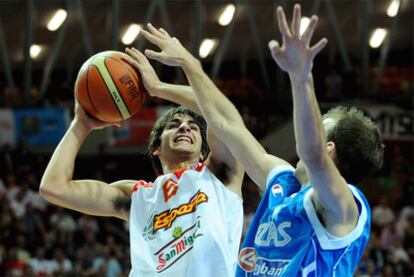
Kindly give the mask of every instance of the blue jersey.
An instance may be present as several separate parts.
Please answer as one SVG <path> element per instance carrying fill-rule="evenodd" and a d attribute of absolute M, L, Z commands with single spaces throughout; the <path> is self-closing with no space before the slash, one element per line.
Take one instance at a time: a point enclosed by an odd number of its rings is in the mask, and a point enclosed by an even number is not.
<path fill-rule="evenodd" d="M 278 166 L 271 171 L 267 179 L 267 187 L 247 234 L 241 250 L 239 254 L 238 265 L 236 276 L 342 276 L 352 276 L 363 253 L 369 237 L 370 229 L 370 208 L 364 196 L 356 187 L 349 185 L 358 206 L 359 214 L 358 222 L 353 231 L 343 237 L 336 237 L 328 233 L 320 221 L 310 197 L 313 189 L 310 185 L 300 191 L 300 184 L 294 175 L 292 167 Z"/>

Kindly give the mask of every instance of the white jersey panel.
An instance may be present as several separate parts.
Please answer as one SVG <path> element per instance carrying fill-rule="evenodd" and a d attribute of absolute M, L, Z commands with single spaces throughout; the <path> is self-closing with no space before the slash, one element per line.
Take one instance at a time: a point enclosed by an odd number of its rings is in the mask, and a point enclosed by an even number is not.
<path fill-rule="evenodd" d="M 243 216 L 242 201 L 240 197 L 226 188 L 220 180 L 216 178 L 204 164 L 199 163 L 191 168 L 184 169 L 170 174 L 159 176 L 154 183 L 138 182 L 134 188 L 131 198 L 130 225 L 131 257 L 132 268 L 129 276 L 172 276 L 176 277 L 185 276 L 234 276 L 236 268 L 240 240 L 241 236 Z"/>

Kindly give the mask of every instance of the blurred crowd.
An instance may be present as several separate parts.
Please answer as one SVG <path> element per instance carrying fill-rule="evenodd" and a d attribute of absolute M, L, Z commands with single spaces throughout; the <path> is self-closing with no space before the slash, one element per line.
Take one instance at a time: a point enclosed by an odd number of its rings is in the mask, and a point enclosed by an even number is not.
<path fill-rule="evenodd" d="M 23 140 L 18 146 L 0 145 L 0 276 L 128 276 L 130 265 L 128 225 L 117 219 L 86 216 L 45 202 L 38 193 L 40 179 L 50 157 L 50 153 L 46 154 L 33 153 Z M 384 169 L 376 176 L 367 181 L 361 188 L 366 194 L 372 208 L 372 227 L 371 238 L 362 260 L 356 272 L 356 276 L 414 276 L 414 252 L 413 161 L 412 141 L 410 151 L 395 151 L 386 156 Z M 267 94 L 252 81 L 247 79 L 236 81 L 220 81 L 216 84 L 237 106 L 248 128 L 260 139 L 269 129 L 268 115 L 276 112 L 288 114 L 281 104 L 275 109 Z M 125 178 L 143 178 L 143 176 L 126 176 L 125 172 L 141 174 L 134 169 L 141 168 L 145 178 L 153 178 L 144 156 L 140 154 L 127 156 L 102 153 L 92 157 L 78 156 L 74 178 L 94 178 L 109 182 Z M 0 107 L 37 107 L 58 106 L 73 107 L 73 91 L 65 81 L 58 84 L 51 84 L 55 91 L 47 90 L 44 98 L 34 86 L 26 100 L 19 88 L 14 92 L 7 88 L 1 90 Z M 343 98 L 343 91 L 356 91 L 347 86 L 358 86 L 349 81 L 359 79 L 348 75 L 333 70 L 317 83 L 322 85 L 322 100 L 334 102 Z M 243 234 L 245 235 L 261 197 L 257 186 L 246 176 L 243 186 L 244 209 L 245 213 Z M 164 105 L 162 99 L 146 99 L 146 105 Z M 394 191 L 400 191 L 399 196 L 392 195 Z M 391 80 L 389 85 L 400 84 Z M 380 190 L 378 184 L 383 184 Z"/>
<path fill-rule="evenodd" d="M 127 276 L 130 268 L 128 227 L 126 223 L 116 219 L 88 216 L 53 205 L 44 201 L 38 193 L 38 188 L 41 176 L 49 158 L 49 155 L 33 154 L 24 142 L 15 147 L 2 144 L 0 155 L 0 276 Z M 385 194 L 381 197 L 375 194 L 367 194 L 372 207 L 372 229 L 370 241 L 356 274 L 360 276 L 413 276 L 414 245 L 414 211 L 411 192 L 409 196 L 405 195 L 391 204 Z M 76 165 L 83 169 L 85 176 L 112 181 L 117 178 L 121 178 L 124 173 L 119 171 L 123 168 L 129 168 L 128 158 L 107 157 L 105 162 L 99 163 L 94 167 L 84 166 L 97 157 L 87 158 L 80 156 Z M 246 177 L 243 187 L 245 218 L 243 234 L 245 234 L 260 200 L 260 193 L 256 185 Z M 383 177 L 389 178 L 395 175 L 395 170 L 409 170 L 397 173 L 408 175 L 412 172 L 412 161 L 401 159 L 408 164 L 387 170 L 382 170 Z M 138 163 L 147 163 L 143 156 L 134 161 L 134 168 L 139 168 Z M 411 191 L 413 178 L 409 178 L 411 183 L 404 184 Z M 377 175 L 374 182 L 379 180 Z M 391 164 L 386 162 L 387 167 Z"/>

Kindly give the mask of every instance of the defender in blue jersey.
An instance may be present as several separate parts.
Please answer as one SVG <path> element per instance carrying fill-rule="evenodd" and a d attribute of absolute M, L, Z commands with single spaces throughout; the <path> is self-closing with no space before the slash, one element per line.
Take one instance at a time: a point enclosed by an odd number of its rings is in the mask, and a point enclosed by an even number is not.
<path fill-rule="evenodd" d="M 311 47 L 309 45 L 318 19 L 314 15 L 304 33 L 300 35 L 300 25 L 301 13 L 299 5 L 295 5 L 291 28 L 289 28 L 283 10 L 279 7 L 277 11 L 279 28 L 283 39 L 282 47 L 275 40 L 269 43 L 272 56 L 278 65 L 289 74 L 292 90 L 294 109 L 293 117 L 297 152 L 300 160 L 295 169 L 285 161 L 267 153 L 264 149 L 246 128 L 240 115 L 232 104 L 218 89 L 205 73 L 199 61 L 190 54 L 176 38 L 170 37 L 166 31 L 149 25 L 149 31 L 142 31 L 143 36 L 160 48 L 161 52 L 146 49 L 145 54 L 148 58 L 157 60 L 165 64 L 182 68 L 192 88 L 192 92 L 180 96 L 189 101 L 195 97 L 198 106 L 209 127 L 229 149 L 237 160 L 244 166 L 247 173 L 265 191 L 240 253 L 237 268 L 236 276 L 352 276 L 367 243 L 370 227 L 370 208 L 364 196 L 353 184 L 358 184 L 366 177 L 380 168 L 382 164 L 383 150 L 378 129 L 372 121 L 355 108 L 338 107 L 331 110 L 322 117 L 316 99 L 311 72 L 314 56 L 326 46 L 327 40 L 323 39 Z"/>

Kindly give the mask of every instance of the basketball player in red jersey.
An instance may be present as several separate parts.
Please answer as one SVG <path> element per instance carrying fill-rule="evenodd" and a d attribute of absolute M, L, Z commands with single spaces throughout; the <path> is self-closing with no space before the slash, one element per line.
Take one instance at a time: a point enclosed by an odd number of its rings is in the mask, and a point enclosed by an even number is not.
<path fill-rule="evenodd" d="M 154 182 L 130 180 L 122 180 L 111 184 L 96 180 L 73 180 L 73 175 L 77 153 L 87 137 L 93 130 L 105 128 L 111 125 L 90 117 L 75 98 L 75 116 L 66 133 L 55 150 L 43 175 L 40 186 L 40 193 L 45 199 L 54 204 L 90 215 L 116 217 L 130 222 L 131 276 L 234 276 L 236 268 L 243 218 L 241 187 L 244 171 L 226 148 L 211 132 L 207 132 L 205 121 L 198 115 L 183 107 L 173 108 L 158 120 L 153 129 L 150 140 L 149 151 L 159 175 Z M 185 105 L 194 111 L 199 112 L 196 103 L 182 92 L 191 88 L 166 84 L 159 88 L 164 92 L 176 96 L 176 102 Z M 210 152 L 208 151 L 207 138 Z"/>

